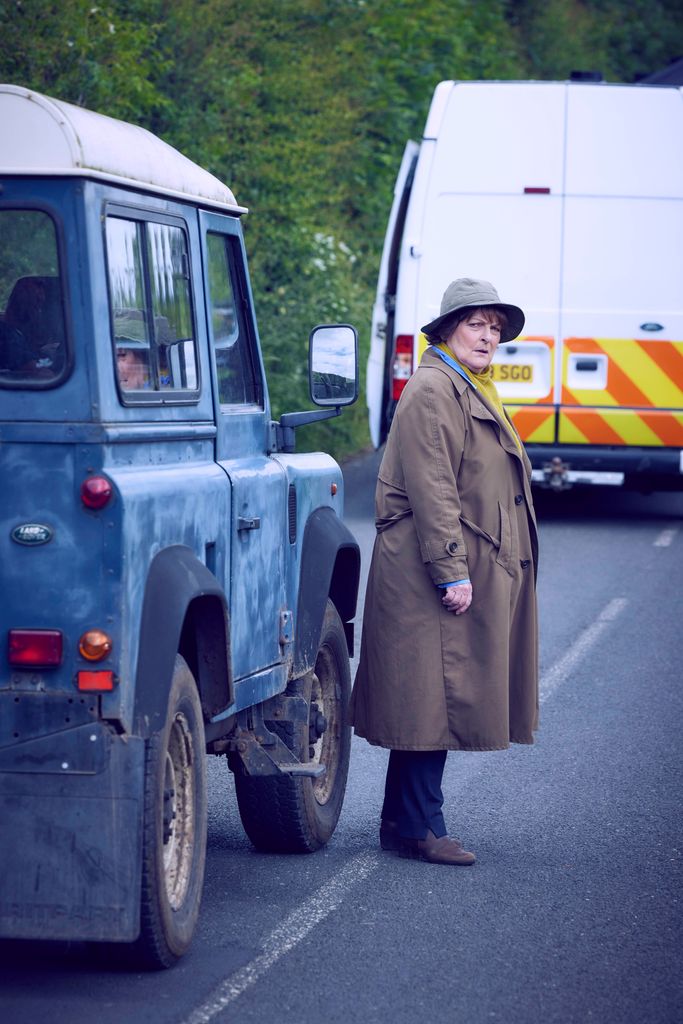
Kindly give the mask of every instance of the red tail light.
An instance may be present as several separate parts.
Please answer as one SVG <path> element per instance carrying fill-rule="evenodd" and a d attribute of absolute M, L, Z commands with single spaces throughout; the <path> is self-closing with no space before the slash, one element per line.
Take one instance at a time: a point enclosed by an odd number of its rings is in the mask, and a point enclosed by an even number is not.
<path fill-rule="evenodd" d="M 9 634 L 9 664 L 15 667 L 32 668 L 57 666 L 61 663 L 63 644 L 62 632 L 55 630 L 48 630 L 10 629 Z"/>
<path fill-rule="evenodd" d="M 392 400 L 398 400 L 413 371 L 413 360 L 414 338 L 410 335 L 397 335 L 392 370 Z"/>
<path fill-rule="evenodd" d="M 80 492 L 82 502 L 88 509 L 97 510 L 104 508 L 110 500 L 113 492 L 112 484 L 105 476 L 92 476 L 83 481 Z"/>
<path fill-rule="evenodd" d="M 113 671 L 87 670 L 82 670 L 77 673 L 77 687 L 80 691 L 103 692 L 113 691 L 115 684 L 115 680 Z"/>

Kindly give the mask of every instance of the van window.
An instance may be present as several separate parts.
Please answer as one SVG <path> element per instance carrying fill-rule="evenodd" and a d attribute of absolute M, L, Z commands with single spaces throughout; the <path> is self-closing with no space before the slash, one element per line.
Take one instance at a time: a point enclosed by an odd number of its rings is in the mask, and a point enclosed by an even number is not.
<path fill-rule="evenodd" d="M 118 381 L 123 400 L 150 401 L 180 391 L 198 391 L 198 369 L 190 294 L 189 263 L 185 231 L 176 225 L 108 216 L 106 230 L 111 315 Z"/>
<path fill-rule="evenodd" d="M 230 240 L 227 236 L 216 233 L 207 233 L 209 292 L 212 340 L 216 364 L 220 406 L 251 404 L 260 404 L 260 388 L 247 332 L 235 300 L 235 269 Z"/>
<path fill-rule="evenodd" d="M 62 289 L 55 224 L 47 213 L 36 210 L 2 209 L 0 213 L 0 386 L 31 388 L 52 387 L 64 378 L 67 368 L 67 350 Z"/>

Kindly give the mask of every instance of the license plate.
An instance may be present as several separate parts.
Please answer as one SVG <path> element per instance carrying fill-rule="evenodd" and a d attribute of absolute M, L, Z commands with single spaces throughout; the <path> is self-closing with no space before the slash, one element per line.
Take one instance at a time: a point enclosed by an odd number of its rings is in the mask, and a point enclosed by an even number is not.
<path fill-rule="evenodd" d="M 494 382 L 532 383 L 534 375 L 534 367 L 530 364 L 492 364 Z"/>

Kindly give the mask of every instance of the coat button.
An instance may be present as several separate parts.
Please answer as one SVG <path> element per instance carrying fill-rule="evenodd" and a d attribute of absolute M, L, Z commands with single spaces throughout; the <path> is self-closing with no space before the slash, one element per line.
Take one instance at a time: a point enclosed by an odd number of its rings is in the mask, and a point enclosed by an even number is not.
<path fill-rule="evenodd" d="M 525 569 L 531 564 L 529 559 L 525 559 L 520 561 L 520 566 L 524 569 Z"/>
<path fill-rule="evenodd" d="M 523 495 L 519 494 L 515 496 L 514 501 L 516 505 L 520 505 L 522 503 L 523 499 Z"/>
<path fill-rule="evenodd" d="M 449 553 L 454 554 L 457 550 L 458 545 L 456 541 L 452 541 L 447 544 L 447 549 Z"/>

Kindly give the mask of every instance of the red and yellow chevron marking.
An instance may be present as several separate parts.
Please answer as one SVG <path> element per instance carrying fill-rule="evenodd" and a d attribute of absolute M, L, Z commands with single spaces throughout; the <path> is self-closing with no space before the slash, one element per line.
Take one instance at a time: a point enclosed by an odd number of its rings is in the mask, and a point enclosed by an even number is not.
<path fill-rule="evenodd" d="M 562 407 L 560 411 L 558 441 L 563 444 L 600 444 L 618 446 L 667 447 L 683 447 L 683 412 L 672 412 L 660 410 L 645 411 L 641 410 L 600 408 L 596 409 Z"/>
<path fill-rule="evenodd" d="M 683 342 L 660 340 L 569 338 L 564 341 L 562 400 L 558 428 L 558 442 L 568 444 L 604 444 L 618 446 L 683 447 Z M 590 354 L 603 354 L 607 356 L 607 385 L 604 390 L 568 388 L 565 382 L 570 352 Z"/>
<path fill-rule="evenodd" d="M 524 443 L 553 443 L 555 439 L 555 412 L 554 407 L 538 407 L 506 405 L 506 409 Z"/>
<path fill-rule="evenodd" d="M 540 398 L 516 397 L 513 403 L 506 402 L 506 408 L 524 443 L 594 444 L 598 445 L 652 447 L 683 447 L 683 341 L 588 338 L 571 337 L 563 341 L 563 380 L 556 437 L 556 410 L 552 391 Z M 607 385 L 604 390 L 567 388 L 566 381 L 570 353 L 607 355 Z M 525 336 L 517 340 L 521 348 L 527 342 L 543 342 L 550 350 L 553 381 L 556 348 L 554 338 L 549 336 Z M 419 335 L 418 346 L 420 357 L 426 346 L 425 335 Z"/>
<path fill-rule="evenodd" d="M 562 401 L 563 405 L 629 407 L 668 409 L 683 409 L 683 341 L 639 341 L 632 339 L 567 338 L 564 343 Z M 566 385 L 568 361 L 570 352 L 606 355 L 608 359 L 607 386 L 602 392 L 591 389 L 569 389 Z"/>

